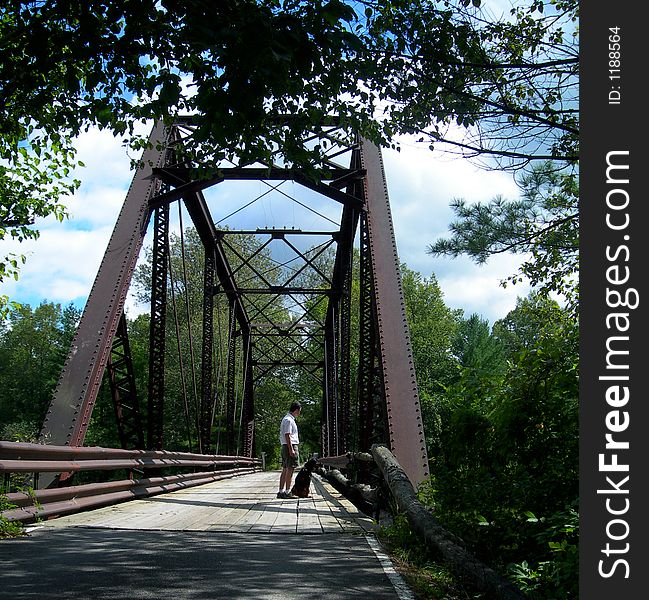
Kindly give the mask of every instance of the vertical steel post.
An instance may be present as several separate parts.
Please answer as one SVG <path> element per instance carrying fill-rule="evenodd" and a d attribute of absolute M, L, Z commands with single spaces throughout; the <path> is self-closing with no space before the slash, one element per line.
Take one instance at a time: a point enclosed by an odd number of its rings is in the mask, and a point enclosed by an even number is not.
<path fill-rule="evenodd" d="M 236 410 L 235 399 L 236 359 L 236 317 L 234 305 L 230 302 L 227 353 L 226 412 L 226 454 L 233 454 L 236 450 L 235 433 Z"/>
<path fill-rule="evenodd" d="M 252 337 L 250 332 L 243 332 L 244 358 L 244 376 L 242 416 L 243 436 L 243 444 L 242 455 L 252 457 L 254 450 L 254 402 L 253 369 L 252 356 L 253 350 Z"/>
<path fill-rule="evenodd" d="M 113 341 L 111 353 L 109 357 L 107 368 L 121 447 L 125 449 L 145 449 L 144 434 L 135 381 L 135 377 L 131 355 L 125 314 L 122 313 Z"/>
<path fill-rule="evenodd" d="M 149 361 L 149 380 L 147 446 L 150 450 L 163 449 L 163 429 L 165 365 L 167 290 L 169 252 L 168 236 L 169 230 L 169 206 L 165 204 L 155 210 L 152 267 L 151 309 L 150 326 Z"/>
<path fill-rule="evenodd" d="M 375 441 L 381 441 L 385 431 L 383 406 L 385 396 L 382 386 L 382 377 L 378 376 L 377 337 L 378 324 L 376 318 L 373 278 L 367 221 L 367 214 L 361 215 L 360 232 L 360 248 L 359 339 L 359 358 L 357 395 L 358 449 L 367 452 Z"/>
<path fill-rule="evenodd" d="M 340 352 L 340 375 L 339 379 L 340 387 L 339 449 L 342 454 L 350 450 L 350 405 L 351 383 L 351 299 L 352 277 L 352 254 L 351 249 L 347 256 L 348 262 L 344 278 L 342 294 L 340 305 Z"/>
<path fill-rule="evenodd" d="M 326 350 L 327 342 L 325 337 L 323 352 L 324 356 L 322 374 L 322 405 L 321 428 L 321 441 L 320 441 L 322 456 L 329 456 L 331 455 L 329 443 L 329 412 L 328 389 L 327 383 L 328 379 L 327 368 L 328 364 L 327 359 L 327 352 Z"/>
<path fill-rule="evenodd" d="M 327 455 L 338 455 L 338 448 L 338 375 L 337 352 L 338 301 L 331 297 L 325 322 L 325 335 L 324 360 L 325 364 L 324 375 L 326 394 L 326 437 Z"/>
<path fill-rule="evenodd" d="M 199 434 L 201 442 L 201 450 L 204 454 L 209 452 L 211 443 L 211 428 L 213 397 L 212 375 L 213 371 L 213 322 L 214 300 L 215 266 L 214 252 L 206 248 L 205 253 L 203 297 L 203 310 L 201 380 L 201 400 L 199 426 Z"/>

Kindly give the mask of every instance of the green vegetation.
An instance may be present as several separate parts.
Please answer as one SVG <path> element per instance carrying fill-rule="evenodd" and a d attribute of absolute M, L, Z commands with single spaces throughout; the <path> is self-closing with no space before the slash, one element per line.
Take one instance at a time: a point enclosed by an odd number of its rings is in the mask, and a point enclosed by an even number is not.
<path fill-rule="evenodd" d="M 480 597 L 474 596 L 457 581 L 455 576 L 451 573 L 432 556 L 430 551 L 417 535 L 411 528 L 403 515 L 397 515 L 391 524 L 381 527 L 378 533 L 379 540 L 389 554 L 397 570 L 409 585 L 418 600 L 464 600 Z"/>
<path fill-rule="evenodd" d="M 5 511 L 16 507 L 8 501 L 6 496 L 0 494 L 0 539 L 4 538 L 17 537 L 24 534 L 22 523 L 13 521 L 10 521 L 1 514 Z"/>
<path fill-rule="evenodd" d="M 493 168 L 519 169 L 520 201 L 497 199 L 471 207 L 457 199 L 450 239 L 433 242 L 430 252 L 455 256 L 466 253 L 480 263 L 500 252 L 526 253 L 524 266 L 504 284 L 528 279 L 537 289 L 492 327 L 477 315 L 465 316 L 446 307 L 435 277 L 425 278 L 404 266 L 402 273 L 431 471 L 419 494 L 444 526 L 464 539 L 470 550 L 536 599 L 577 598 L 578 330 L 576 317 L 578 221 L 577 187 L 578 125 L 576 0 L 528 0 L 500 18 L 479 7 L 480 1 L 300 2 L 270 0 L 217 2 L 127 1 L 44 2 L 9 0 L 0 11 L 0 238 L 37 238 L 37 218 L 65 218 L 64 197 L 76 190 L 74 138 L 92 125 L 125 135 L 135 149 L 143 143 L 133 132 L 139 122 L 195 111 L 198 127 L 187 148 L 190 156 L 210 164 L 227 157 L 240 165 L 282 157 L 287 164 L 318 164 L 321 148 L 305 151 L 299 137 L 332 114 L 339 118 L 345 132 L 357 131 L 379 143 L 394 145 L 397 133 L 416 134 L 421 143 L 453 151 Z M 19 307 L 3 297 L 0 306 L 0 438 L 35 440 L 80 314 L 53 304 Z M 183 250 L 179 239 L 171 241 L 177 306 L 189 308 L 177 333 L 169 327 L 166 448 L 195 450 L 197 401 L 191 378 L 178 359 L 200 348 L 202 260 L 196 235 L 188 230 Z M 270 465 L 276 460 L 276 428 L 289 400 L 297 396 L 306 403 L 301 424 L 306 454 L 319 448 L 319 386 L 289 370 L 266 379 L 256 391 L 256 452 L 267 451 Z M 421 590 L 422 597 L 464 597 L 462 589 L 447 581 L 399 518 L 383 539 L 405 561 L 435 573 L 436 587 Z M 106 385 L 96 405 L 86 443 L 117 447 L 117 431 Z M 144 379 L 148 357 L 148 315 L 128 322 L 135 370 Z M 217 355 L 223 355 L 228 307 L 216 301 Z M 22 256 L 0 256 L 0 279 L 17 276 Z M 217 441 L 223 430 L 223 406 L 216 405 L 213 433 Z M 181 250 L 191 255 L 187 284 L 181 278 Z M 143 294 L 150 277 L 146 264 L 135 276 Z M 222 390 L 224 372 L 215 372 L 215 386 Z M 142 398 L 147 386 L 143 379 L 136 381 Z"/>
<path fill-rule="evenodd" d="M 422 499 L 433 508 L 440 522 L 463 539 L 477 556 L 494 567 L 523 579 L 522 570 L 538 571 L 537 575 L 526 583 L 526 588 L 539 590 L 538 598 L 576 597 L 576 563 L 578 484 L 578 338 L 576 324 L 569 311 L 542 296 L 534 294 L 520 302 L 507 318 L 494 324 L 492 337 L 503 348 L 501 369 L 485 372 L 478 386 L 468 384 L 475 376 L 474 370 L 463 367 L 457 380 L 435 399 L 439 422 L 439 440 L 430 451 L 432 477 L 421 487 Z"/>
<path fill-rule="evenodd" d="M 42 424 L 71 342 L 80 312 L 72 306 L 64 308 L 57 304 L 43 302 L 33 310 L 29 305 L 14 307 L 9 313 L 8 318 L 0 321 L 0 389 L 2 393 L 0 404 L 0 438 L 21 441 L 34 441 Z"/>

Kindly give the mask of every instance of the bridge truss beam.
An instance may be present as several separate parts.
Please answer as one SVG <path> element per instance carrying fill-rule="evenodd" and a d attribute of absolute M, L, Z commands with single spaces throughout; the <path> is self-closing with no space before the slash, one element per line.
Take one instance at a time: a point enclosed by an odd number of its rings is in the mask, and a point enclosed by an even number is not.
<path fill-rule="evenodd" d="M 382 441 L 388 445 L 415 484 L 427 476 L 427 459 L 384 170 L 379 148 L 365 140 L 339 137 L 337 125 L 326 126 L 305 139 L 325 139 L 335 144 L 319 181 L 299 169 L 287 169 L 272 165 L 244 167 L 219 166 L 209 171 L 182 158 L 181 145 L 192 125 L 188 117 L 166 127 L 158 123 L 151 133 L 150 144 L 136 173 L 90 295 L 40 436 L 45 443 L 74 446 L 82 445 L 133 272 L 151 214 L 155 215 L 147 446 L 155 449 L 163 446 L 165 328 L 169 205 L 182 199 L 205 250 L 202 327 L 201 392 L 197 411 L 199 451 L 214 451 L 212 430 L 215 407 L 220 402 L 225 408 L 225 452 L 251 455 L 254 451 L 255 389 L 262 379 L 282 368 L 298 368 L 323 385 L 322 453 L 333 456 L 353 449 L 368 450 L 372 442 Z M 341 205 L 341 215 L 334 230 L 259 229 L 235 230 L 219 228 L 212 218 L 204 192 L 226 181 L 258 181 L 289 198 L 279 187 L 286 180 Z M 226 348 L 224 397 L 220 398 L 213 380 L 215 294 L 225 294 L 229 308 Z M 280 243 L 299 265 L 296 269 L 281 263 L 266 272 L 255 265 L 255 258 Z M 360 301 L 358 329 L 353 323 L 354 242 L 360 228 Z M 256 236 L 256 250 L 247 254 L 229 240 L 232 234 Z M 304 251 L 297 242 L 300 235 L 325 241 Z M 336 251 L 331 272 L 323 270 L 322 260 L 329 251 Z M 352 364 L 352 350 L 358 346 L 358 364 Z M 352 394 L 352 372 L 357 372 L 357 386 Z M 348 164 L 338 164 L 346 156 Z"/>

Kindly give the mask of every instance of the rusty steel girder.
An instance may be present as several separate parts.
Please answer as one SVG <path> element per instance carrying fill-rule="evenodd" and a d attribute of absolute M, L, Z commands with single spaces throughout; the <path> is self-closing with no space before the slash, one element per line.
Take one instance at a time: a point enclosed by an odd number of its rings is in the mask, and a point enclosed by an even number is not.
<path fill-rule="evenodd" d="M 203 316 L 202 339 L 201 382 L 201 394 L 199 428 L 199 452 L 208 451 L 211 445 L 211 430 L 213 395 L 212 375 L 213 363 L 213 337 L 214 325 L 213 321 L 214 307 L 215 259 L 213 252 L 205 251 L 205 257 L 203 291 Z"/>
<path fill-rule="evenodd" d="M 225 370 L 226 452 L 254 453 L 254 391 L 256 383 L 280 366 L 302 369 L 323 385 L 322 454 L 337 455 L 353 449 L 367 449 L 372 441 L 387 443 L 415 485 L 428 475 L 422 422 L 399 271 L 399 264 L 380 149 L 366 140 L 336 137 L 337 124 L 304 137 L 308 140 L 324 139 L 341 147 L 331 152 L 317 181 L 304 170 L 279 168 L 275 165 L 256 167 L 219 166 L 217 170 L 184 162 L 180 149 L 192 123 L 189 117 L 165 127 L 156 124 L 111 239 L 40 436 L 45 443 L 76 446 L 82 445 L 134 268 L 151 213 L 156 215 L 151 330 L 151 354 L 148 423 L 150 449 L 163 447 L 165 325 L 168 253 L 165 224 L 170 203 L 183 201 L 203 245 L 206 257 L 202 331 L 201 394 L 196 435 L 202 452 L 210 452 L 212 422 L 217 393 L 212 384 L 214 293 L 223 293 L 230 308 Z M 202 192 L 224 181 L 256 180 L 276 191 L 285 180 L 342 205 L 333 231 L 268 228 L 235 231 L 217 227 Z M 356 399 L 351 394 L 352 353 L 352 289 L 354 242 L 360 222 L 361 228 L 359 365 Z M 257 268 L 254 256 L 277 242 L 293 253 L 300 266 L 277 277 Z M 249 256 L 227 240 L 234 233 L 268 238 Z M 325 242 L 306 251 L 301 250 L 293 235 L 319 237 Z M 326 252 L 336 250 L 331 272 L 323 272 L 320 262 Z M 350 155 L 348 165 L 333 161 Z"/>
<path fill-rule="evenodd" d="M 167 300 L 167 284 L 169 268 L 169 248 L 168 244 L 169 224 L 169 206 L 165 205 L 155 209 L 153 250 L 152 257 L 150 334 L 149 343 L 149 378 L 147 448 L 151 450 L 161 450 L 163 446 L 164 386 L 165 376 L 166 326 Z"/>
<path fill-rule="evenodd" d="M 429 476 L 428 461 L 420 405 L 400 274 L 399 262 L 382 157 L 378 146 L 364 139 L 361 145 L 361 163 L 366 172 L 365 181 L 368 238 L 373 274 L 373 285 L 376 313 L 376 324 L 381 363 L 390 448 L 412 482 L 416 484 Z"/>
<path fill-rule="evenodd" d="M 357 449 L 368 452 L 372 445 L 386 439 L 387 425 L 385 421 L 385 409 L 383 403 L 384 393 L 379 351 L 374 288 L 367 217 L 366 212 L 361 219 L 360 229 L 359 302 L 359 356 L 357 386 Z"/>
<path fill-rule="evenodd" d="M 82 446 L 101 383 L 115 333 L 124 308 L 125 299 L 150 217 L 149 201 L 159 191 L 160 181 L 152 175 L 154 169 L 162 166 L 165 156 L 164 144 L 169 131 L 160 123 L 156 123 L 149 137 L 150 147 L 144 153 L 129 190 L 90 293 L 67 359 L 57 385 L 40 434 L 40 441 L 47 444 L 77 446 Z"/>
<path fill-rule="evenodd" d="M 123 449 L 144 449 L 145 444 L 143 424 L 135 382 L 135 375 L 131 355 L 125 314 L 123 312 L 112 344 L 112 348 L 108 362 L 108 373 L 120 444 Z"/>

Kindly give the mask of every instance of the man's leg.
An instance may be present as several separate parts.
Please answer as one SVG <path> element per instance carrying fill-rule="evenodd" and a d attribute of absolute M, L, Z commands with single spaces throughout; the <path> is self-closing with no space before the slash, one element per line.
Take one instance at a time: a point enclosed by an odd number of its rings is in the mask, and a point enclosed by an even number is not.
<path fill-rule="evenodd" d="M 282 494 L 285 489 L 286 469 L 286 456 L 285 452 L 286 450 L 286 446 L 282 444 L 280 454 L 282 465 L 282 470 L 280 476 L 279 484 L 278 497 Z"/>
<path fill-rule="evenodd" d="M 287 489 L 287 485 L 290 484 L 290 480 L 288 478 L 288 473 L 289 469 L 287 467 L 283 467 L 282 471 L 280 476 L 279 491 L 282 491 Z M 292 468 L 291 470 L 290 469 L 292 475 Z"/>
<path fill-rule="evenodd" d="M 291 488 L 292 476 L 293 476 L 294 468 L 290 467 L 286 469 L 285 482 L 285 488 L 287 492 L 290 492 Z"/>

